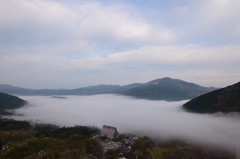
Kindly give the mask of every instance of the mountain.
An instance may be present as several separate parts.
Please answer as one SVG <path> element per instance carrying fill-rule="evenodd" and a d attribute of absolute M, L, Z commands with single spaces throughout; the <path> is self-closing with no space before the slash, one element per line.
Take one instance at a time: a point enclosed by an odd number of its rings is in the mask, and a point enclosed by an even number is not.
<path fill-rule="evenodd" d="M 142 84 L 122 92 L 122 94 L 131 96 L 139 98 L 151 99 L 158 100 L 179 100 L 190 99 L 202 94 L 206 93 L 215 89 L 216 88 L 208 87 L 203 87 L 193 83 L 189 83 L 178 79 L 173 79 L 166 77 L 167 78 L 158 79 Z"/>
<path fill-rule="evenodd" d="M 0 84 L 0 91 L 6 93 L 17 95 L 48 95 L 84 95 L 103 94 L 107 94 L 112 93 L 116 90 L 121 88 L 123 86 L 113 85 L 101 85 L 85 87 L 74 89 L 29 89 L 18 87 L 13 86 L 9 85 Z"/>
<path fill-rule="evenodd" d="M 240 112 L 240 82 L 233 85 L 205 94 L 191 100 L 183 105 L 184 108 L 189 111 L 199 113 L 206 113 L 225 112 Z"/>
<path fill-rule="evenodd" d="M 122 87 L 123 86 L 115 85 L 99 85 L 95 86 L 92 86 L 80 88 L 71 90 L 71 93 L 78 95 L 87 95 L 102 94 L 110 94 L 114 93 L 114 92 Z"/>
<path fill-rule="evenodd" d="M 26 101 L 23 100 L 15 96 L 9 95 L 4 93 L 0 93 L 0 114 L 5 115 L 10 114 L 12 113 L 8 113 L 8 112 L 4 110 L 9 109 L 14 109 L 22 107 L 25 103 L 26 105 Z"/>
<path fill-rule="evenodd" d="M 6 93 L 10 94 L 23 95 L 33 94 L 34 92 L 35 91 L 31 89 L 27 89 L 19 87 L 9 85 L 1 84 L 0 85 L 0 92 Z"/>
<path fill-rule="evenodd" d="M 167 78 L 158 79 L 145 83 L 135 83 L 127 85 L 122 86 L 118 85 L 101 85 L 85 87 L 74 89 L 40 89 L 36 90 L 6 85 L 0 85 L 0 91 L 7 93 L 19 95 L 84 95 L 105 94 L 118 94 L 130 96 L 138 98 L 148 99 L 155 100 L 177 100 L 190 99 L 198 96 L 205 93 L 215 90 L 215 88 L 209 87 L 203 87 L 196 84 L 190 83 L 180 80 L 176 79 L 172 79 L 167 77 Z"/>

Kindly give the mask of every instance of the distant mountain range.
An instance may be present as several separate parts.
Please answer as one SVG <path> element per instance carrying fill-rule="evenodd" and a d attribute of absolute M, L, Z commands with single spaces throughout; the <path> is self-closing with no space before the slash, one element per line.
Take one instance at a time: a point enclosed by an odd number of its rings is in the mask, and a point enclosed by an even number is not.
<path fill-rule="evenodd" d="M 192 112 L 201 113 L 206 113 L 225 112 L 240 112 L 240 82 L 233 85 L 205 94 L 191 100 L 182 106 L 187 110 Z"/>
<path fill-rule="evenodd" d="M 74 89 L 39 89 L 37 90 L 33 89 L 29 89 L 7 85 L 0 85 L 0 92 L 17 95 L 75 95 L 85 95 L 106 94 L 118 94 L 130 96 L 138 98 L 148 99 L 155 100 L 163 100 L 174 101 L 187 99 L 191 99 L 205 93 L 215 90 L 217 88 L 209 87 L 203 87 L 199 85 L 192 83 L 187 82 L 177 79 L 173 79 L 166 77 L 167 78 L 158 79 L 145 83 L 136 83 L 122 86 L 118 85 L 102 85 L 92 86 Z"/>
<path fill-rule="evenodd" d="M 8 109 L 9 110 L 19 108 L 25 105 L 26 103 L 27 102 L 15 96 L 9 95 L 4 93 L 0 93 L 0 115 L 8 115 L 12 114 L 7 111 L 4 110 Z"/>

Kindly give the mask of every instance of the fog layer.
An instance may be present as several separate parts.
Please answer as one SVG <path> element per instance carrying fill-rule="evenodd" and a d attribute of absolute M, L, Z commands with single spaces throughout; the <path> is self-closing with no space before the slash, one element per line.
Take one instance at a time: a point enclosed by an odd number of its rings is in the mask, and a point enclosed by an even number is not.
<path fill-rule="evenodd" d="M 21 98 L 28 101 L 28 105 L 16 110 L 16 114 L 21 114 L 24 116 L 14 116 L 15 119 L 22 120 L 30 120 L 35 122 L 50 123 L 64 126 L 85 125 L 102 127 L 103 124 L 118 127 L 119 132 L 130 133 L 141 133 L 141 135 L 146 135 L 163 139 L 174 138 L 187 139 L 192 141 L 214 145 L 222 145 L 227 148 L 231 148 L 234 146 L 239 144 L 240 136 L 240 121 L 239 114 L 224 115 L 220 114 L 209 115 L 189 113 L 184 111 L 181 107 L 186 101 L 173 102 L 159 101 L 154 101 L 138 99 L 123 96 L 111 95 L 96 95 L 92 96 L 65 96 L 68 98 L 53 98 L 44 96 L 25 96 Z"/>

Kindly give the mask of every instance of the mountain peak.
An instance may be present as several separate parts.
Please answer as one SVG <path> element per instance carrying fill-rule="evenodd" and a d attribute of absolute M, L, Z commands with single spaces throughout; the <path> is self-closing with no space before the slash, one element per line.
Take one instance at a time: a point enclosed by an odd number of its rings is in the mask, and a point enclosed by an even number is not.
<path fill-rule="evenodd" d="M 3 87 L 2 88 L 0 84 L 0 91 L 7 93 L 21 95 L 82 95 L 105 94 L 117 94 L 133 96 L 133 97 L 146 99 L 163 100 L 178 100 L 191 99 L 195 97 L 210 91 L 215 90 L 214 88 L 210 88 L 202 87 L 196 84 L 183 81 L 183 80 L 168 78 L 170 77 L 163 77 L 165 78 L 156 79 L 146 83 L 136 83 L 123 86 L 115 85 L 101 85 L 85 87 L 74 89 L 57 89 L 59 90 L 53 89 L 47 89 L 33 90 L 16 87 Z"/>
<path fill-rule="evenodd" d="M 150 81 L 144 84 L 159 84 L 161 82 L 168 82 L 176 80 L 168 77 L 164 77 L 164 78 L 157 79 Z"/>
<path fill-rule="evenodd" d="M 195 97 L 213 90 L 216 88 L 212 88 L 202 87 L 196 84 L 183 81 L 178 79 L 174 79 L 167 77 L 164 78 L 156 79 L 146 83 L 142 84 L 137 87 L 130 89 L 126 90 L 123 94 L 133 96 L 139 98 L 151 99 L 164 100 L 181 100 L 190 99 Z"/>
<path fill-rule="evenodd" d="M 193 83 L 188 82 L 178 79 L 173 79 L 169 77 L 163 77 L 165 78 L 156 79 L 149 82 L 145 83 L 145 85 L 157 85 L 161 84 L 166 85 L 164 84 L 171 85 L 177 87 L 183 87 L 181 86 L 188 87 L 202 87 L 198 85 Z"/>

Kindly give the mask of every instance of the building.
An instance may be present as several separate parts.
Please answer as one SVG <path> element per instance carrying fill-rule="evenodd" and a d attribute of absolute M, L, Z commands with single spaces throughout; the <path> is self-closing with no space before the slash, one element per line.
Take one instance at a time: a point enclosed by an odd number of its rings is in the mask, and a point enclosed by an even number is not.
<path fill-rule="evenodd" d="M 110 150 L 115 150 L 119 149 L 122 145 L 122 143 L 120 142 L 106 141 L 101 143 L 100 143 L 103 149 L 103 153 L 105 153 Z"/>
<path fill-rule="evenodd" d="M 105 125 L 103 125 L 103 127 L 100 132 L 100 137 L 105 137 L 112 140 L 117 139 L 118 139 L 119 135 L 117 129 L 114 127 L 109 126 Z"/>

